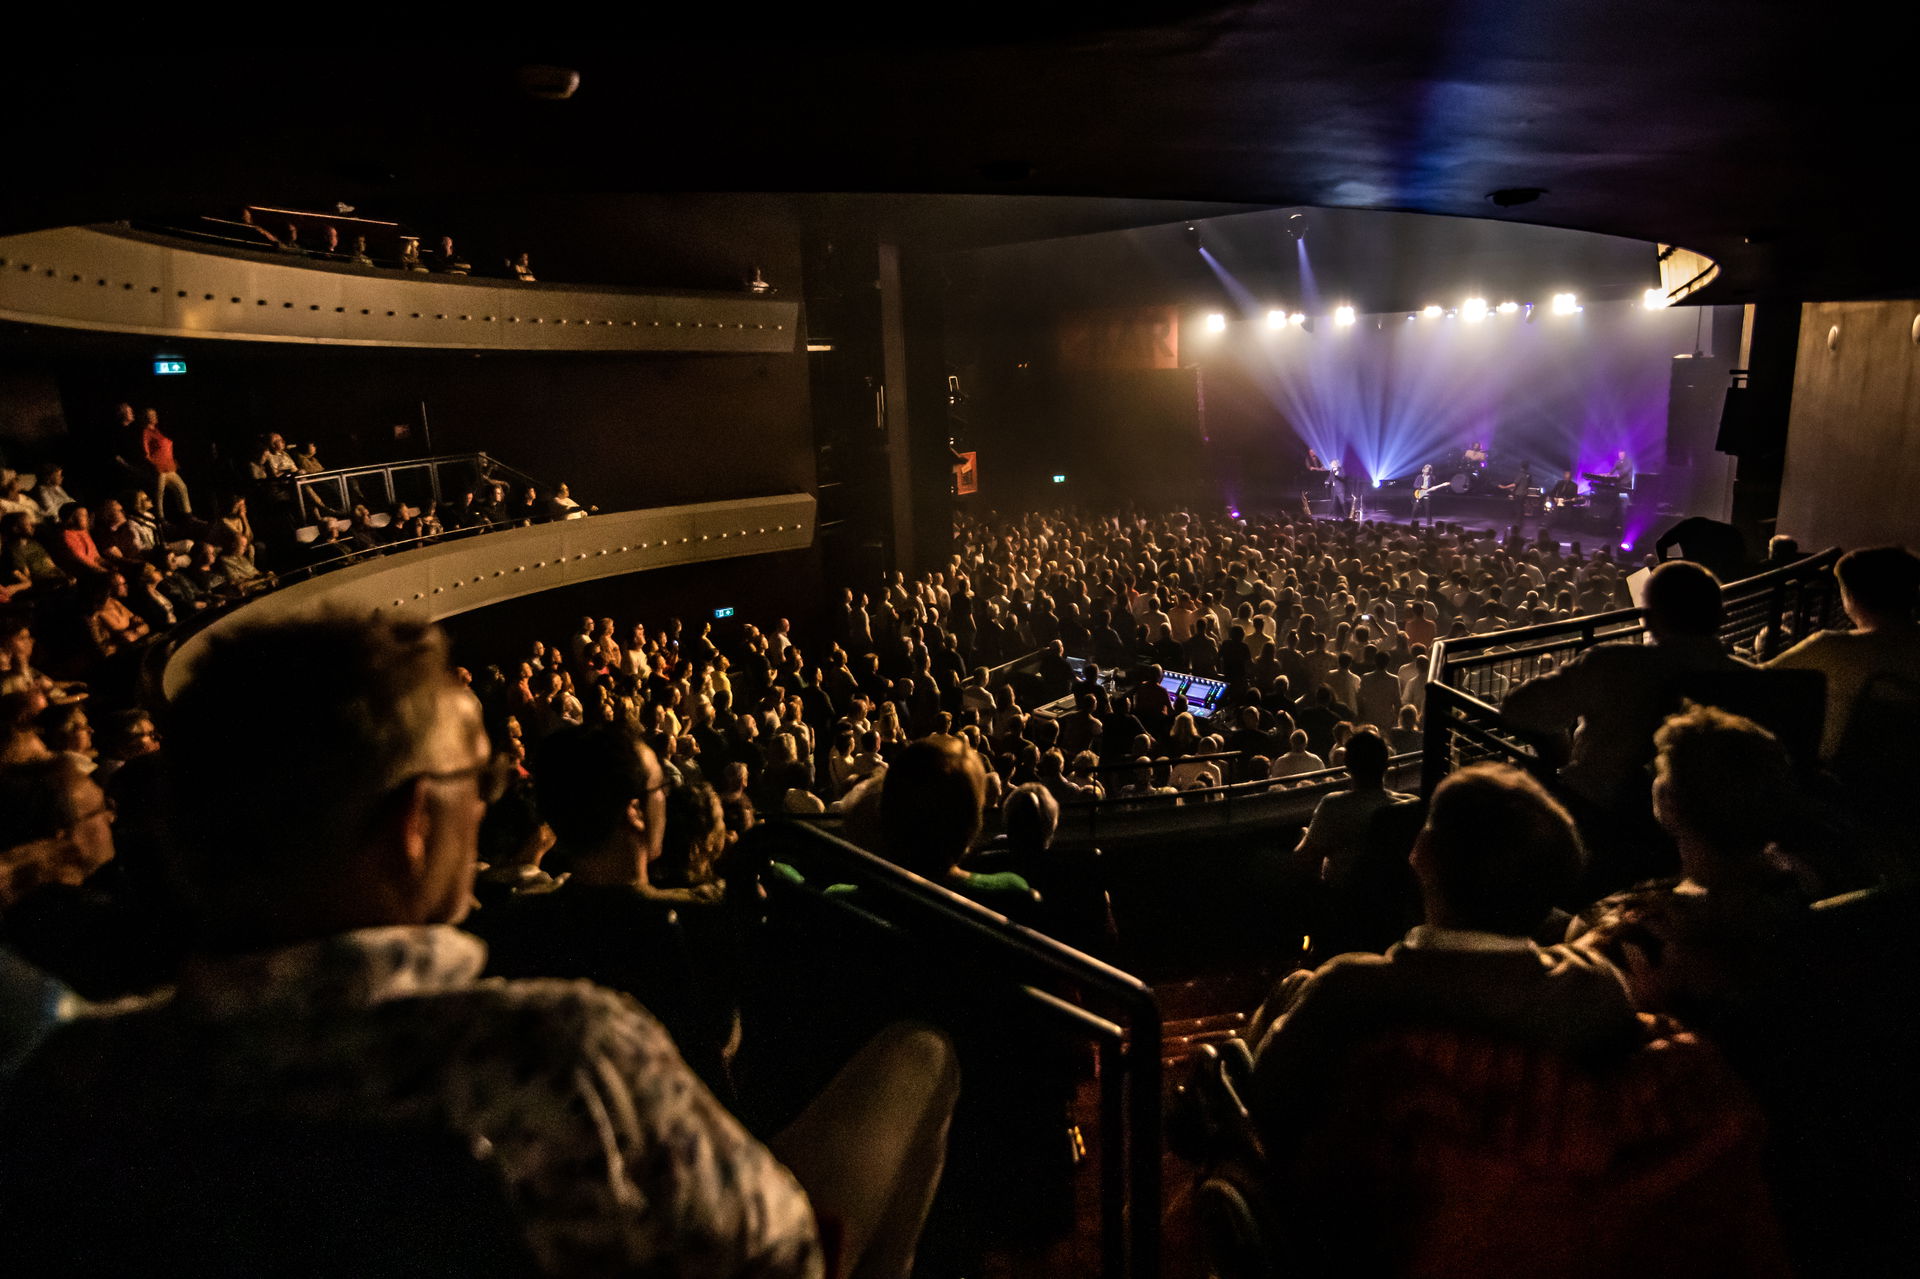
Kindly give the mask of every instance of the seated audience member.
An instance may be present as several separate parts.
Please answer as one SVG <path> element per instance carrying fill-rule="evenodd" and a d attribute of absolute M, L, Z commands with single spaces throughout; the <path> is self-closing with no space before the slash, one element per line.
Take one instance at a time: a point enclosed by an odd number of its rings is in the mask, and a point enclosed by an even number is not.
<path fill-rule="evenodd" d="M 1879 679 L 1903 686 L 1908 700 L 1920 692 L 1920 626 L 1914 618 L 1920 601 L 1920 559 L 1904 548 L 1891 546 L 1850 551 L 1836 566 L 1842 604 L 1853 627 L 1851 631 L 1828 631 L 1812 635 L 1766 664 L 1772 669 L 1816 670 L 1827 676 L 1826 711 L 1821 747 L 1822 757 L 1832 759 L 1839 750 L 1861 697 Z"/>
<path fill-rule="evenodd" d="M 1418 722 L 1418 711 L 1414 705 L 1406 704 L 1399 708 L 1397 724 L 1388 735 L 1391 754 L 1398 755 L 1420 752 L 1424 746 L 1424 736 Z"/>
<path fill-rule="evenodd" d="M 1386 789 L 1385 780 L 1390 756 L 1385 741 L 1372 729 L 1362 728 L 1348 740 L 1345 762 L 1351 781 L 1348 789 L 1326 795 L 1320 800 L 1296 850 L 1297 855 L 1319 867 L 1319 877 L 1336 895 L 1346 891 L 1360 871 L 1360 864 L 1369 847 L 1368 834 L 1376 814 L 1388 805 L 1410 802 L 1414 797 Z"/>
<path fill-rule="evenodd" d="M 147 637 L 150 627 L 128 608 L 123 598 L 125 587 L 124 578 L 106 577 L 90 583 L 85 589 L 85 609 L 83 617 L 92 657 L 102 660 L 110 658 Z M 116 595 L 116 585 L 122 594 Z"/>
<path fill-rule="evenodd" d="M 353 553 L 370 553 L 380 549 L 386 541 L 383 531 L 373 525 L 371 510 L 365 504 L 358 504 L 353 507 L 343 541 Z"/>
<path fill-rule="evenodd" d="M 1625 974 L 1634 1002 L 1643 1011 L 1669 1014 L 1726 1042 L 1760 1035 L 1779 1012 L 1777 998 L 1789 975 L 1781 966 L 1794 963 L 1794 939 L 1807 920 L 1808 888 L 1799 869 L 1773 846 L 1786 824 L 1796 785 L 1786 753 L 1772 734 L 1747 720 L 1713 708 L 1693 707 L 1667 720 L 1657 734 L 1652 810 L 1680 853 L 1681 876 L 1618 893 L 1589 908 L 1569 930 L 1569 940 L 1579 940 L 1603 953 Z"/>
<path fill-rule="evenodd" d="M 92 725 L 87 715 L 84 703 L 78 702 L 51 703 L 39 716 L 37 726 L 43 744 L 55 755 L 64 758 L 82 773 L 91 775 L 97 771 L 97 756 Z M 104 779 L 95 779 L 103 785 Z"/>
<path fill-rule="evenodd" d="M 470 928 L 489 943 L 489 973 L 502 976 L 584 979 L 630 994 L 663 1022 L 687 1061 L 711 1085 L 725 1087 L 724 1052 L 733 1032 L 733 1008 L 714 1006 L 702 990 L 671 907 L 694 899 L 690 891 L 659 892 L 651 886 L 649 870 L 661 852 L 669 785 L 651 749 L 623 729 L 607 728 L 558 730 L 541 743 L 533 762 L 536 801 L 556 839 L 546 865 L 567 872 L 566 882 L 537 897 L 519 899 L 474 919 Z"/>
<path fill-rule="evenodd" d="M 56 518 L 64 507 L 74 500 L 64 487 L 64 467 L 56 462 L 48 462 L 41 467 L 32 496 L 39 504 L 46 518 Z"/>
<path fill-rule="evenodd" d="M 30 530 L 45 514 L 39 504 L 25 493 L 23 478 L 10 469 L 0 468 L 0 519 L 17 514 L 26 517 Z"/>
<path fill-rule="evenodd" d="M 219 571 L 233 589 L 241 593 L 248 593 L 267 586 L 267 580 L 256 566 L 251 553 L 253 544 L 249 538 L 220 529 L 217 563 Z"/>
<path fill-rule="evenodd" d="M 91 535 L 91 514 L 84 505 L 75 502 L 62 509 L 60 516 L 59 554 L 69 571 L 77 575 L 104 574 L 109 571 L 109 565 Z"/>
<path fill-rule="evenodd" d="M 984 770 L 978 755 L 953 738 L 927 738 L 907 745 L 886 771 L 880 797 L 880 820 L 883 851 L 889 860 L 941 886 L 966 895 L 1003 914 L 1024 914 L 1036 904 L 1037 896 L 1025 879 L 1015 874 L 974 875 L 961 866 L 981 831 L 986 793 Z"/>
<path fill-rule="evenodd" d="M 0 568 L 15 584 L 8 589 L 33 591 L 37 595 L 59 590 L 73 582 L 73 576 L 56 562 L 34 535 L 32 518 L 15 510 L 0 518 Z"/>
<path fill-rule="evenodd" d="M 495 909 L 514 897 L 550 892 L 566 879 L 564 872 L 557 877 L 542 867 L 542 860 L 555 844 L 555 835 L 537 811 L 532 788 L 522 766 L 525 745 L 519 737 L 508 737 L 502 754 L 515 762 L 515 775 L 498 801 L 489 807 L 478 836 L 479 857 L 485 864 L 475 879 L 475 897 L 483 911 Z"/>
<path fill-rule="evenodd" d="M 1282 984 L 1248 1084 L 1270 1201 L 1280 1216 L 1273 1267 L 1286 1274 L 1295 1258 L 1335 1273 L 1359 1275 L 1716 1275 L 1784 1279 L 1790 1273 L 1762 1169 L 1763 1119 L 1751 1094 L 1711 1045 L 1635 1017 L 1617 974 L 1604 960 L 1572 946 L 1540 947 L 1528 936 L 1579 874 L 1579 846 L 1570 817 L 1531 777 L 1500 765 L 1464 768 L 1441 783 L 1411 857 L 1427 919 L 1384 955 L 1346 955 Z"/>
<path fill-rule="evenodd" d="M 159 736 L 152 715 L 136 707 L 111 712 L 100 730 L 98 761 L 93 776 L 100 785 L 107 786 L 118 771 L 131 760 L 157 752 L 160 748 Z"/>
<path fill-rule="evenodd" d="M 1654 644 L 1603 644 L 1586 650 L 1554 672 L 1526 682 L 1509 693 L 1501 708 L 1504 721 L 1518 729 L 1555 734 L 1578 725 L 1563 777 L 1573 792 L 1607 812 L 1642 812 L 1646 804 L 1646 765 L 1651 760 L 1653 732 L 1679 705 L 1681 684 L 1688 675 L 1750 669 L 1728 656 L 1718 634 L 1722 611 L 1719 581 L 1706 569 L 1683 561 L 1659 565 L 1648 579 L 1645 594 L 1646 624 Z"/>
<path fill-rule="evenodd" d="M 152 920 L 130 903 L 111 880 L 114 859 L 113 807 L 92 773 L 92 765 L 69 750 L 0 768 L 0 908 L 7 945 L 90 1000 L 106 1000 L 149 988 L 164 980 L 171 956 L 163 953 Z M 78 708 L 55 708 L 67 714 Z"/>
<path fill-rule="evenodd" d="M 1461 1030 L 1574 1055 L 1632 1046 L 1639 1030 L 1619 975 L 1598 957 L 1565 947 L 1543 948 L 1530 939 L 1559 898 L 1574 887 L 1580 873 L 1581 845 L 1566 811 L 1532 778 L 1504 765 L 1476 765 L 1449 775 L 1436 790 L 1410 859 L 1418 882 L 1426 921 L 1384 955 L 1339 955 L 1311 973 L 1285 979 L 1255 1025 L 1265 1028 L 1256 1053 L 1252 1106 L 1271 1159 L 1290 1148 L 1303 1129 L 1313 1125 L 1346 1053 L 1384 1032 L 1423 1026 Z"/>
<path fill-rule="evenodd" d="M 96 543 L 110 559 L 123 565 L 151 555 L 156 547 L 155 531 L 151 526 L 137 522 L 128 516 L 122 503 L 110 498 L 100 504 L 99 514 L 92 531 Z"/>
<path fill-rule="evenodd" d="M 161 1247 L 168 1264 L 197 1256 L 201 1273 L 231 1268 L 221 1234 L 182 1233 L 167 1202 L 191 1202 L 209 1158 L 245 1159 L 252 1141 L 328 1126 L 386 1130 L 397 1143 L 442 1133 L 489 1156 L 504 1188 L 509 1221 L 544 1274 L 673 1271 L 818 1279 L 826 1234 L 847 1274 L 905 1279 L 940 1169 L 956 1082 L 951 1046 L 934 1031 L 896 1027 L 869 1044 L 774 1144 L 788 1165 L 746 1133 L 689 1071 L 656 1020 L 625 996 L 578 981 L 478 981 L 485 950 L 455 928 L 471 896 L 478 831 L 497 777 L 477 703 L 451 676 L 439 632 L 413 623 L 330 619 L 252 628 L 214 639 L 171 707 L 168 748 L 180 879 L 194 908 L 196 948 L 170 992 L 59 1028 L 20 1072 L 0 1121 L 0 1170 L 9 1261 L 30 1274 L 57 1260 L 69 1272 L 89 1272 L 89 1259 Z M 102 1168 L 135 1178 L 157 1156 L 187 1183 L 151 1184 L 104 1223 L 92 1202 Z M 259 1177 L 286 1180 L 284 1199 L 332 1201 L 324 1169 L 263 1164 Z M 642 784 L 612 823 L 657 820 L 657 789 Z"/>
<path fill-rule="evenodd" d="M 547 519 L 552 520 L 559 520 L 585 518 L 591 511 L 571 497 L 569 485 L 563 482 L 555 490 L 547 503 Z"/>
<path fill-rule="evenodd" d="M 1289 735 L 1288 750 L 1274 759 L 1270 765 L 1269 776 L 1275 780 L 1302 774 L 1321 771 L 1328 767 L 1323 759 L 1309 750 L 1307 732 L 1297 729 Z"/>

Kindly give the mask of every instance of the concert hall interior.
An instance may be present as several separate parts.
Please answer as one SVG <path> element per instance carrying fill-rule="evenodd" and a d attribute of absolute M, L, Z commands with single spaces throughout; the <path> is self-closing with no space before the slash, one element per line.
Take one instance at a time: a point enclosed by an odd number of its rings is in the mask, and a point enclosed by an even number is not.
<path fill-rule="evenodd" d="M 484 15 L 289 11 L 304 28 L 250 43 L 16 43 L 0 96 L 0 1014 L 0 1275 L 684 1275 L 694 1279 L 1272 1279 L 1276 1276 L 1843 1279 L 1895 1273 L 1920 1252 L 1919 846 L 1904 795 L 1920 773 L 1920 246 L 1898 174 L 1920 147 L 1911 38 L 1889 6 L 1705 0 L 1209 0 L 1057 6 L 987 2 L 898 13 L 660 5 L 468 45 Z"/>

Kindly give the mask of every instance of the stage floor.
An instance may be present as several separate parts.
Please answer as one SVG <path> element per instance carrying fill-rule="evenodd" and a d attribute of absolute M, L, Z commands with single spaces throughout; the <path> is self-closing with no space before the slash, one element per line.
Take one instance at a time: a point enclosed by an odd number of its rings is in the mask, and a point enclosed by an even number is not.
<path fill-rule="evenodd" d="M 1502 537 L 1515 525 L 1515 507 L 1510 499 L 1455 494 L 1450 491 L 1433 495 L 1430 517 L 1423 517 L 1420 523 L 1438 522 L 1492 530 Z M 1588 508 L 1561 511 L 1553 521 L 1551 532 L 1562 545 L 1578 542 L 1585 548 L 1618 547 L 1622 527 L 1616 508 Z M 1361 502 L 1361 519 L 1412 525 L 1412 495 L 1404 490 L 1373 490 Z M 1528 541 L 1536 540 L 1545 525 L 1545 516 L 1529 515 L 1519 518 L 1517 532 Z M 1337 512 L 1331 499 L 1311 502 L 1312 513 L 1319 518 L 1338 518 L 1345 512 Z"/>

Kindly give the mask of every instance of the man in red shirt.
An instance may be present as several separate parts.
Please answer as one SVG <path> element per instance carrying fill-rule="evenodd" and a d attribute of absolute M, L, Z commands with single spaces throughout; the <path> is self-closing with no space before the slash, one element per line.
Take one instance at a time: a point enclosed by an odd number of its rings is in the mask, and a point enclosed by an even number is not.
<path fill-rule="evenodd" d="M 156 514 L 164 521 L 166 494 L 171 490 L 177 497 L 182 514 L 192 515 L 191 502 L 186 484 L 178 469 L 174 454 L 173 441 L 159 429 L 157 409 L 147 408 L 145 412 L 141 435 L 142 449 L 147 462 L 155 472 L 155 490 Z"/>

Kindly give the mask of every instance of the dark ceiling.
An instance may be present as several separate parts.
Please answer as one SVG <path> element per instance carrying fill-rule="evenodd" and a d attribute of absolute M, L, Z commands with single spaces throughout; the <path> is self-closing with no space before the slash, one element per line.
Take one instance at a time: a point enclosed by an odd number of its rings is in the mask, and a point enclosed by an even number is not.
<path fill-rule="evenodd" d="M 0 228 L 11 229 L 245 200 L 400 202 L 483 194 L 728 191 L 1095 196 L 1178 202 L 1118 206 L 1048 200 L 1009 214 L 1003 201 L 902 206 L 901 217 L 934 247 L 959 248 L 1168 220 L 1196 202 L 1393 209 L 1524 221 L 1683 244 L 1720 260 L 1724 277 L 1702 300 L 1887 296 L 1920 292 L 1920 260 L 1901 183 L 1920 139 L 1910 101 L 1914 46 L 1898 7 L 1718 0 L 1606 3 L 1595 0 L 1376 0 L 1344 4 L 1096 5 L 1102 28 L 1078 28 L 1025 7 L 979 2 L 946 16 L 948 44 L 896 35 L 883 21 L 864 42 L 782 42 L 783 26 L 742 8 L 663 19 L 648 6 L 643 30 L 601 29 L 606 41 L 465 48 L 435 42 L 432 22 L 401 39 L 370 18 L 360 47 L 331 49 L 305 43 L 14 58 L 0 92 L 10 137 Z M 514 70 L 534 61 L 579 69 L 582 85 L 570 101 L 537 101 L 519 89 Z M 1489 192 L 1541 188 L 1538 200 L 1503 210 Z"/>

